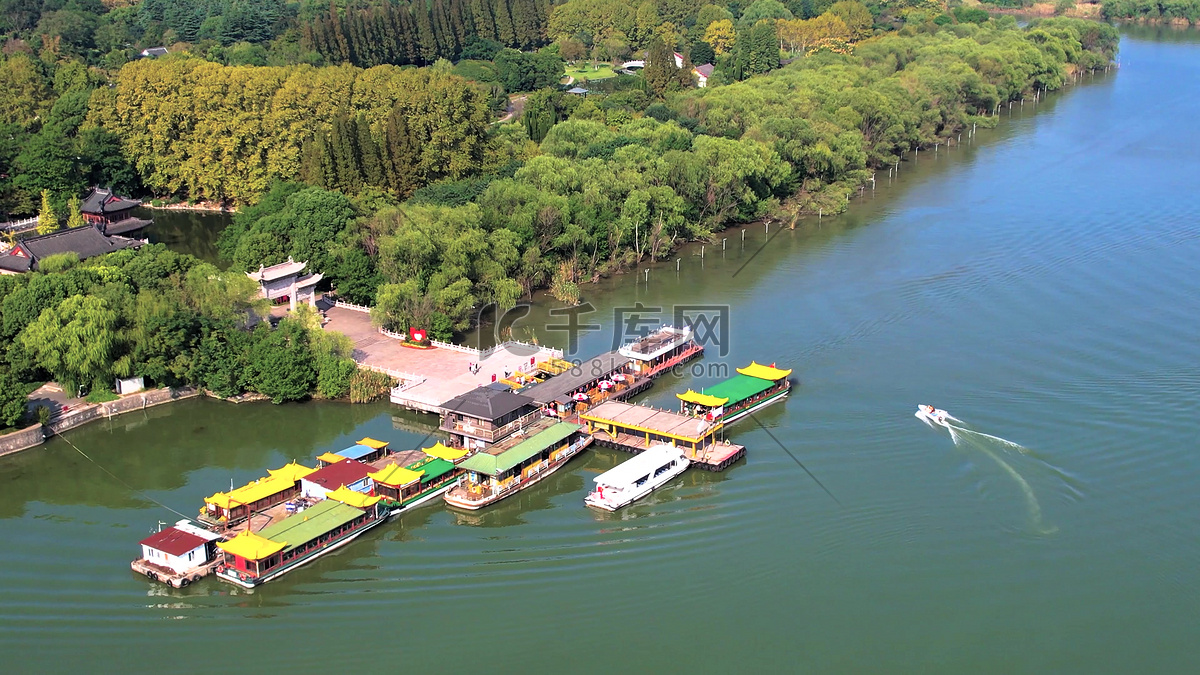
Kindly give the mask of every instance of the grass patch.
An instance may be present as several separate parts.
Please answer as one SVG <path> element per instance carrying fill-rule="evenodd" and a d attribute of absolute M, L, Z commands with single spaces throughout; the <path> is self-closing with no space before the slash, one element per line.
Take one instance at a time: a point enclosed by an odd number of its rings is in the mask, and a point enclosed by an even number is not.
<path fill-rule="evenodd" d="M 597 80 L 615 77 L 617 73 L 614 72 L 610 64 L 599 64 L 598 69 L 593 69 L 590 63 L 581 63 L 574 66 L 568 65 L 565 71 L 566 77 L 574 77 L 577 82 L 584 80 Z"/>
<path fill-rule="evenodd" d="M 85 400 L 89 403 L 95 403 L 95 404 L 108 402 L 118 400 L 119 396 L 111 391 L 107 390 L 95 390 L 86 395 Z"/>

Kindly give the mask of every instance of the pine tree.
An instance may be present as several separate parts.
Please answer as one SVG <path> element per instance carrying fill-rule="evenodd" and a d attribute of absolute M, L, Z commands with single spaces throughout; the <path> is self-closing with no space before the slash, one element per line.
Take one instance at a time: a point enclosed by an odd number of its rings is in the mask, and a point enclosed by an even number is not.
<path fill-rule="evenodd" d="M 661 96 L 667 91 L 677 88 L 679 83 L 679 69 L 675 66 L 674 56 L 670 49 L 658 38 L 654 38 L 651 42 L 648 51 L 648 60 L 642 73 L 647 85 L 656 95 Z"/>
<path fill-rule="evenodd" d="M 371 133 L 369 125 L 364 115 L 360 113 L 356 120 L 357 134 L 357 144 L 364 185 L 376 187 L 386 187 L 387 179 L 381 160 L 378 146 Z"/>
<path fill-rule="evenodd" d="M 438 57 L 438 43 L 429 12 L 423 2 L 419 6 L 415 5 L 411 6 L 416 29 L 416 42 L 418 46 L 420 63 L 426 65 L 433 62 Z"/>
<path fill-rule="evenodd" d="M 337 189 L 349 194 L 356 194 L 362 187 L 362 178 L 360 164 L 356 149 L 356 126 L 354 118 L 348 118 L 343 114 L 339 114 L 334 121 L 330 137 L 330 153 L 333 159 L 334 179 Z"/>
<path fill-rule="evenodd" d="M 401 198 L 407 198 L 420 184 L 419 166 L 420 160 L 420 146 L 408 127 L 406 111 L 400 106 L 395 106 L 389 116 L 384 147 L 384 152 L 388 174 L 388 184 L 394 194 Z"/>
<path fill-rule="evenodd" d="M 69 214 L 66 228 L 71 229 L 84 226 L 86 224 L 81 211 L 81 206 L 80 199 L 76 196 L 72 196 L 69 202 Z"/>
<path fill-rule="evenodd" d="M 37 231 L 39 235 L 45 234 L 49 234 L 57 230 L 59 226 L 58 219 L 50 200 L 50 191 L 44 188 L 41 192 L 41 208 L 38 215 L 38 222 Z"/>
<path fill-rule="evenodd" d="M 514 22 L 511 16 L 509 6 L 509 0 L 493 0 L 492 8 L 496 29 L 496 40 L 509 47 L 518 47 L 519 43 L 514 28 Z"/>

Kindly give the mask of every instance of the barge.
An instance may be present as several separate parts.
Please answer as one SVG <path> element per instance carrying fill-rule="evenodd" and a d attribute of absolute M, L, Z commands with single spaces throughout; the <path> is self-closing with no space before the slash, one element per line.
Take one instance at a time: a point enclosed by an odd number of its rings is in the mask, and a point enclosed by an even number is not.
<path fill-rule="evenodd" d="M 592 441 L 592 437 L 583 432 L 580 425 L 557 421 L 552 418 L 545 418 L 538 423 L 465 459 L 459 466 L 464 470 L 464 474 L 444 496 L 446 503 L 453 507 L 466 510 L 477 510 L 497 502 L 537 483 L 552 474 L 585 449 Z"/>
<path fill-rule="evenodd" d="M 369 476 L 373 483 L 372 494 L 381 498 L 382 503 L 389 509 L 389 517 L 393 517 L 408 509 L 414 508 L 442 495 L 456 483 L 462 472 L 449 457 L 460 459 L 468 453 L 464 450 L 448 448 L 439 443 L 432 448 L 425 450 L 427 456 L 406 466 L 391 461 Z"/>
<path fill-rule="evenodd" d="M 579 416 L 587 425 L 597 444 L 636 454 L 663 443 L 680 448 L 692 464 L 698 468 L 720 472 L 745 456 L 746 447 L 726 442 L 718 437 L 724 426 L 721 421 L 700 419 L 666 410 L 616 401 L 607 401 Z"/>
<path fill-rule="evenodd" d="M 344 546 L 372 528 L 388 520 L 389 509 L 376 497 L 341 487 L 327 493 L 326 499 L 311 506 L 298 508 L 295 513 L 256 532 L 246 529 L 226 541 L 216 543 L 225 556 L 215 571 L 218 578 L 249 589 L 266 583 Z"/>
<path fill-rule="evenodd" d="M 131 570 L 149 578 L 176 588 L 186 587 L 211 573 L 219 563 L 216 543 L 220 536 L 197 526 L 184 518 L 172 526 L 162 529 L 139 542 L 142 549 L 142 557 L 131 562 Z"/>
<path fill-rule="evenodd" d="M 698 392 L 690 390 L 676 396 L 681 402 L 681 413 L 706 420 L 730 424 L 761 409 L 785 399 L 790 392 L 791 383 L 788 378 L 792 370 L 778 369 L 774 365 L 766 366 L 752 362 L 748 367 L 737 369 L 738 375 Z"/>

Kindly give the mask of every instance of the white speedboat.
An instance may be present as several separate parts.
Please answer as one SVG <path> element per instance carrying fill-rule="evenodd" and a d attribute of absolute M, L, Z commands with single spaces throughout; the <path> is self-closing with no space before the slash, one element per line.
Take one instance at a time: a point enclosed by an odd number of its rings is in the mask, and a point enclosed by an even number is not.
<path fill-rule="evenodd" d="M 596 489 L 585 497 L 585 504 L 613 512 L 636 501 L 680 474 L 688 467 L 689 461 L 681 449 L 666 444 L 662 444 L 650 448 L 612 469 L 595 477 Z"/>
<path fill-rule="evenodd" d="M 946 427 L 948 419 L 955 419 L 945 411 L 934 407 L 931 405 L 920 404 L 915 416 L 930 424 L 934 424 Z"/>

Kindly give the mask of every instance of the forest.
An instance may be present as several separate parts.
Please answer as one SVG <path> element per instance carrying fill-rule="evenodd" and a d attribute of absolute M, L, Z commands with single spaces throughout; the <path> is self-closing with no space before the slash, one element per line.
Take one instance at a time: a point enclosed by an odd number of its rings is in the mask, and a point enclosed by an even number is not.
<path fill-rule="evenodd" d="M 165 57 L 137 59 L 114 69 L 29 37 L 4 53 L 0 78 L 15 94 L 0 104 L 0 208 L 12 214 L 35 213 L 46 195 L 57 210 L 91 183 L 163 199 L 207 200 L 239 206 L 218 245 L 227 271 L 182 258 L 154 268 L 159 276 L 144 285 L 125 267 L 174 255 L 154 247 L 0 282 L 7 349 L 0 373 L 27 384 L 54 377 L 97 386 L 111 376 L 137 371 L 160 383 L 201 383 L 220 392 L 254 391 L 284 401 L 303 389 L 328 395 L 348 391 L 345 350 L 319 341 L 301 316 L 283 339 L 262 328 L 204 341 L 241 320 L 200 305 L 188 279 L 223 280 L 228 294 L 242 271 L 296 257 L 324 274 L 332 292 L 370 307 L 381 327 L 424 326 L 438 339 L 467 329 L 481 306 L 510 307 L 543 287 L 564 303 L 578 303 L 589 282 L 668 256 L 683 241 L 705 240 L 729 225 L 767 217 L 794 224 L 807 214 L 839 212 L 874 172 L 934 143 L 952 143 L 970 125 L 993 125 L 996 107 L 1034 92 L 1060 89 L 1078 70 L 1102 67 L 1114 59 L 1118 33 L 1103 23 L 1053 17 L 1018 27 L 1014 19 L 928 2 L 876 7 L 854 1 L 701 5 L 665 1 L 634 6 L 604 1 L 525 5 L 544 22 L 532 49 L 517 33 L 475 20 L 491 2 L 431 4 L 465 20 L 453 54 L 485 57 L 415 67 L 397 52 L 365 57 L 336 31 L 363 32 L 377 14 L 393 21 L 404 3 L 329 9 L 287 6 L 273 25 L 328 21 L 320 39 L 347 51 L 275 65 L 237 64 L 184 48 Z M 206 369 L 202 350 L 228 344 L 250 359 L 253 341 L 268 335 L 302 351 L 308 365 L 291 385 L 256 380 L 251 366 L 236 383 Z M 113 336 L 82 351 L 105 348 L 100 356 L 57 359 L 42 349 L 40 328 L 97 322 Z M 557 83 L 564 63 L 623 59 L 644 55 L 645 70 L 587 83 L 588 96 L 569 95 Z M 140 342 L 150 321 L 178 322 L 174 343 Z M 510 94 L 522 91 L 523 113 L 496 124 Z M 699 89 L 691 68 L 697 62 L 714 64 L 707 86 Z M 305 27 L 296 45 L 318 39 Z"/>
<path fill-rule="evenodd" d="M 1102 15 L 1107 19 L 1114 20 L 1123 19 L 1142 20 L 1169 23 L 1189 23 L 1193 25 L 1200 24 L 1200 0 L 1103 0 L 1101 9 Z"/>

